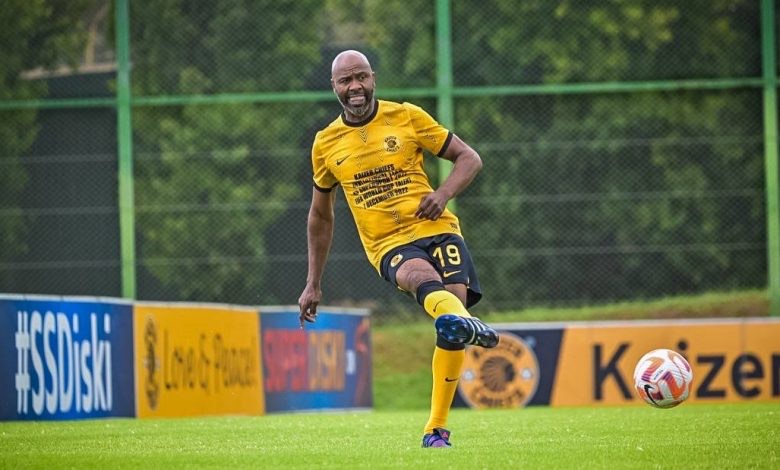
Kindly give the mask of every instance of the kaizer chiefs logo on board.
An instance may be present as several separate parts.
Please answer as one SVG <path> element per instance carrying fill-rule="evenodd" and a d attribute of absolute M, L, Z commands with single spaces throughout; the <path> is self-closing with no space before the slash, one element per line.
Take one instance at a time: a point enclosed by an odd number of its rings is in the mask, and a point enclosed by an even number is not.
<path fill-rule="evenodd" d="M 533 350 L 522 338 L 507 332 L 500 332 L 500 342 L 495 348 L 487 349 L 476 347 L 467 348 L 463 372 L 459 384 L 460 393 L 466 403 L 472 408 L 514 408 L 524 406 L 534 395 L 537 389 L 539 380 L 539 363 Z"/>
<path fill-rule="evenodd" d="M 400 148 L 399 142 L 397 136 L 387 136 L 384 140 L 384 147 L 387 152 L 397 152 Z"/>
<path fill-rule="evenodd" d="M 156 349 L 158 336 L 156 326 L 152 318 L 148 318 L 144 330 L 144 344 L 146 356 L 144 360 L 144 366 L 146 373 L 144 382 L 145 384 L 145 391 L 149 406 L 152 410 L 156 409 L 159 399 L 160 388 L 157 375 L 158 369 L 158 362 L 156 353 Z"/>

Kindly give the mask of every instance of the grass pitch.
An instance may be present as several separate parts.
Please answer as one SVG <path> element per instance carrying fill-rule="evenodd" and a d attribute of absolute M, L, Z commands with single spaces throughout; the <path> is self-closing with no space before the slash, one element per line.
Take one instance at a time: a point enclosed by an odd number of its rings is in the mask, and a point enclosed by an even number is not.
<path fill-rule="evenodd" d="M 591 408 L 553 408 L 539 407 L 511 410 L 452 410 L 449 426 L 453 432 L 451 449 L 420 449 L 421 429 L 428 415 L 422 411 L 390 411 L 272 415 L 260 417 L 220 417 L 156 420 L 106 420 L 55 422 L 8 422 L 0 424 L 0 467 L 5 468 L 289 468 L 404 468 L 489 469 L 546 468 L 780 468 L 780 403 L 714 405 L 688 404 L 666 411 L 643 406 Z"/>

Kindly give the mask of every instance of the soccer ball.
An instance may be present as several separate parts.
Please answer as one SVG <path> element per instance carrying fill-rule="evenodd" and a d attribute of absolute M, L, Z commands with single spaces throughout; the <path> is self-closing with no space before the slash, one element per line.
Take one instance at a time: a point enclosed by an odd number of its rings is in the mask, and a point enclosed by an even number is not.
<path fill-rule="evenodd" d="M 692 369 L 684 357 L 675 351 L 667 349 L 656 349 L 645 354 L 638 362 L 634 371 L 634 383 L 639 397 L 652 406 L 660 408 L 669 408 L 677 406 L 688 398 L 693 378 Z"/>

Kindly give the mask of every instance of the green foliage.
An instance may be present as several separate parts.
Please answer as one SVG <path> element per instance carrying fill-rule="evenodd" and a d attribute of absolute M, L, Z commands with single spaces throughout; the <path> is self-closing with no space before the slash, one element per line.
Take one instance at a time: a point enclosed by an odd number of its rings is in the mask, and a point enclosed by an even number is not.
<path fill-rule="evenodd" d="M 36 99 L 44 97 L 48 91 L 43 81 L 24 79 L 23 72 L 39 68 L 49 68 L 65 63 L 73 65 L 86 39 L 86 32 L 80 16 L 97 2 L 90 0 L 57 1 L 52 0 L 7 0 L 0 9 L 0 100 L 13 100 Z M 4 111 L 0 113 L 0 204 L 0 261 L 8 261 L 25 252 L 27 248 L 26 221 L 20 208 L 22 194 L 27 182 L 27 173 L 23 166 L 20 157 L 33 143 L 37 135 L 37 110 L 26 110 Z"/>
<path fill-rule="evenodd" d="M 486 166 L 472 187 L 458 197 L 457 209 L 486 294 L 479 308 L 491 309 L 556 303 L 582 304 L 722 289 L 760 288 L 766 285 L 765 232 L 761 98 L 759 89 L 700 90 L 658 92 L 455 96 L 455 131 L 482 154 Z M 195 98 L 182 105 L 133 106 L 134 154 L 140 286 L 151 278 L 168 299 L 286 304 L 296 298 L 287 282 L 305 271 L 305 244 L 289 234 L 303 234 L 310 187 L 309 149 L 314 132 L 336 116 L 338 103 L 285 99 L 272 103 L 210 105 Z M 132 84 L 134 97 L 327 90 L 332 55 L 343 48 L 365 50 L 377 71 L 378 97 L 387 89 L 436 86 L 436 2 L 397 0 L 150 0 L 130 3 Z M 568 84 L 760 76 L 759 2 L 751 0 L 559 0 L 460 0 L 451 2 L 454 86 L 461 87 Z M 82 18 L 104 3 L 93 1 L 9 0 L 0 13 L 0 99 L 33 99 L 46 95 L 44 83 L 20 78 L 22 70 L 75 62 L 84 37 Z M 36 139 L 36 111 L 17 110 L 0 115 L 0 210 L 0 259 L 11 259 L 25 250 L 26 231 L 19 207 L 26 176 L 18 158 Z M 395 291 L 373 277 L 354 290 L 355 260 L 365 261 L 352 226 L 339 222 L 328 274 L 334 298 L 363 303 L 370 299 L 389 311 L 398 305 Z M 414 99 L 435 115 L 436 103 Z M 434 158 L 425 167 L 435 169 Z"/>
<path fill-rule="evenodd" d="M 675 0 L 613 0 L 602 2 L 588 2 L 573 0 L 550 2 L 543 0 L 525 1 L 520 4 L 511 0 L 467 0 L 453 3 L 453 43 L 456 83 L 472 85 L 491 84 L 596 82 L 641 79 L 725 77 L 757 75 L 760 48 L 755 47 L 754 24 L 744 18 L 757 18 L 758 2 L 743 0 L 695 0 L 682 4 Z"/>
<path fill-rule="evenodd" d="M 377 74 L 377 84 L 378 90 L 385 88 L 405 88 L 435 85 L 435 22 L 434 9 L 430 3 L 414 2 L 403 0 L 330 0 L 326 1 L 333 38 L 347 47 L 362 49 L 366 52 Z"/>
<path fill-rule="evenodd" d="M 266 276 L 264 231 L 278 219 L 289 201 L 302 197 L 295 174 L 308 164 L 308 142 L 313 124 L 323 116 L 317 106 L 273 104 L 208 106 L 191 104 L 180 107 L 140 108 L 134 114 L 135 136 L 139 150 L 137 188 L 138 218 L 144 264 L 163 285 L 174 290 L 178 299 L 255 302 Z M 133 3 L 132 32 L 135 95 L 151 95 L 160 93 L 191 94 L 292 90 L 302 88 L 315 68 L 321 66 L 319 33 L 301 18 L 316 18 L 320 1 L 257 1 L 227 0 L 193 3 L 171 0 L 157 0 L 148 4 Z"/>
<path fill-rule="evenodd" d="M 456 102 L 457 131 L 481 152 L 486 164 L 475 186 L 458 201 L 469 244 L 479 261 L 481 282 L 492 290 L 486 301 L 527 305 L 546 299 L 578 303 L 719 288 L 756 287 L 764 284 L 761 146 L 756 134 L 761 125 L 757 92 L 700 92 L 605 94 L 462 99 Z M 455 34 L 456 79 L 460 84 L 481 85 L 623 81 L 654 78 L 730 77 L 757 73 L 757 48 L 751 22 L 739 22 L 739 15 L 755 15 L 757 5 L 751 2 L 640 2 L 616 0 L 595 5 L 585 2 L 516 2 L 498 0 L 456 3 L 454 23 L 468 25 Z M 709 41 L 720 44 L 716 54 Z M 491 222 L 473 226 L 478 219 Z"/>
<path fill-rule="evenodd" d="M 455 130 L 478 149 L 487 163 L 475 185 L 458 199 L 459 212 L 486 291 L 486 306 L 528 305 L 549 300 L 578 303 L 716 289 L 756 287 L 764 284 L 761 146 L 754 133 L 760 126 L 757 92 L 692 92 L 457 98 Z M 266 230 L 282 218 L 285 203 L 308 200 L 297 181 L 308 179 L 308 159 L 289 156 L 307 154 L 313 132 L 329 114 L 325 107 L 269 105 L 211 106 L 192 104 L 179 107 L 136 108 L 134 118 L 138 167 L 139 226 L 144 266 L 180 299 L 255 301 L 254 292 L 269 282 Z M 344 47 L 365 50 L 377 70 L 379 89 L 435 85 L 435 10 L 431 4 L 412 5 L 402 0 L 341 0 L 290 2 L 231 0 L 194 4 L 176 0 L 155 0 L 132 5 L 133 83 L 135 95 L 220 93 L 295 90 L 326 87 L 331 55 Z M 455 84 L 463 86 L 593 82 L 757 75 L 759 58 L 752 20 L 758 18 L 756 3 L 745 0 L 677 2 L 612 0 L 608 2 L 464 0 L 452 4 Z M 265 291 L 261 302 L 290 301 Z"/>

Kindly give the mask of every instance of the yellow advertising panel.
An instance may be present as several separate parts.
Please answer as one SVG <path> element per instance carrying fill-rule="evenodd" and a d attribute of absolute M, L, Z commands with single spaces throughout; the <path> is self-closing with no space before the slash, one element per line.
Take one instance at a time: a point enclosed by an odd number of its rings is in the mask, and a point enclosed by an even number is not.
<path fill-rule="evenodd" d="M 260 369 L 259 314 L 254 310 L 215 306 L 176 304 L 142 304 L 135 304 L 133 313 L 137 413 L 137 417 L 164 417 L 227 414 L 264 414 L 264 399 Z"/>
<path fill-rule="evenodd" d="M 689 402 L 719 402 L 780 400 L 780 322 L 770 319 L 734 320 L 725 320 L 650 322 L 638 322 L 631 324 L 624 322 L 569 325 L 564 329 L 550 404 L 556 406 L 643 403 L 637 399 L 633 382 L 634 367 L 643 354 L 657 348 L 674 349 L 686 357 L 693 370 L 693 384 Z"/>

